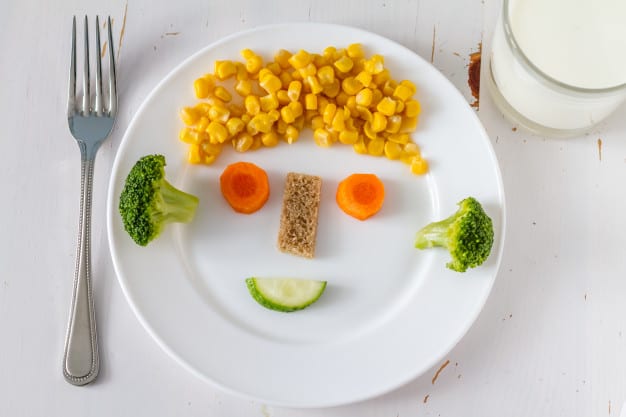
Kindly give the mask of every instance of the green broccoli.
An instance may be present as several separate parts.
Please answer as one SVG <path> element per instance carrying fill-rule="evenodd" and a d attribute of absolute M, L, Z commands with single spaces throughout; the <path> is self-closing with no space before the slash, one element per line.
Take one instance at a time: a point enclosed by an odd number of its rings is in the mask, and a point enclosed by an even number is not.
<path fill-rule="evenodd" d="M 473 268 L 482 264 L 490 254 L 494 239 L 493 227 L 491 218 L 487 215 L 478 201 L 472 197 L 468 197 L 458 203 L 459 209 L 452 215 L 446 219 L 431 223 L 420 230 L 416 235 L 415 248 L 424 249 L 434 247 L 442 247 L 447 248 L 452 258 L 446 265 L 450 269 L 460 272 L 464 272 L 469 268 Z"/>
<path fill-rule="evenodd" d="M 124 188 L 120 196 L 119 209 L 125 229 L 133 240 L 139 245 L 145 246 L 160 234 L 166 224 L 175 222 L 188 223 L 193 219 L 199 201 L 196 196 L 186 193 L 174 187 L 166 180 L 164 167 L 166 164 L 164 155 L 147 155 L 137 161 L 127 176 Z"/>

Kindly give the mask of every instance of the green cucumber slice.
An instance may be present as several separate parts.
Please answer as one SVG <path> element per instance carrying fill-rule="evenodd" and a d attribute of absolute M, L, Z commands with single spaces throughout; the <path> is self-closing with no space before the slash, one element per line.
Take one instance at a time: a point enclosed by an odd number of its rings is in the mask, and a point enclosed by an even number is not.
<path fill-rule="evenodd" d="M 252 277 L 245 280 L 248 289 L 253 298 L 262 306 L 272 310 L 284 312 L 290 312 L 304 309 L 317 301 L 324 291 L 327 283 L 326 281 L 310 280 L 290 278 L 260 278 Z"/>

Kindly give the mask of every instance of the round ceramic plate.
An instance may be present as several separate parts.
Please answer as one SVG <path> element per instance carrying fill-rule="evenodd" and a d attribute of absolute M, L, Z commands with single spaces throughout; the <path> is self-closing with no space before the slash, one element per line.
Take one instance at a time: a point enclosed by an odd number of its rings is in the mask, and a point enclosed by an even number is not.
<path fill-rule="evenodd" d="M 185 367 L 224 390 L 271 404 L 295 407 L 324 407 L 359 401 L 387 392 L 423 374 L 453 348 L 477 317 L 491 289 L 498 269 L 504 230 L 504 197 L 499 169 L 491 144 L 474 111 L 447 79 L 415 53 L 383 37 L 357 29 L 327 24 L 287 24 L 259 28 L 222 39 L 187 59 L 156 87 L 131 122 L 115 160 L 108 197 L 108 230 L 114 266 L 124 292 L 138 318 L 160 346 Z M 329 45 L 341 47 L 360 42 L 368 54 L 382 54 L 395 80 L 410 79 L 418 86 L 417 98 L 422 104 L 420 123 L 413 137 L 430 163 L 430 172 L 423 176 L 412 175 L 405 163 L 355 153 L 350 146 L 316 147 L 309 129 L 304 130 L 296 143 L 239 154 L 228 146 L 212 166 L 197 166 L 186 163 L 187 146 L 177 139 L 182 125 L 178 115 L 181 108 L 196 103 L 192 86 L 194 79 L 213 70 L 214 60 L 240 60 L 239 50 L 249 47 L 269 60 L 279 48 L 320 52 Z M 132 165 L 143 155 L 155 153 L 166 155 L 166 175 L 172 184 L 199 197 L 200 203 L 193 223 L 169 226 L 159 238 L 143 248 L 136 245 L 124 231 L 117 207 L 124 180 Z M 495 244 L 490 258 L 479 268 L 460 274 L 444 267 L 449 258 L 445 249 L 415 250 L 414 235 L 423 225 L 454 213 L 458 202 L 469 195 L 481 201 L 494 222 Z M 284 181 L 288 171 L 320 176 L 323 180 L 315 259 L 306 259 L 279 252 L 277 242 Z M 315 304 L 300 312 L 282 313 L 264 309 L 248 294 L 244 279 L 251 276 L 317 279 L 329 281 L 325 292 Z M 268 171 L 271 190 L 267 204 L 252 216 L 234 213 L 219 193 L 219 175 L 228 164 L 241 160 L 253 162 Z M 385 205 L 377 215 L 363 222 L 345 215 L 334 202 L 338 182 L 355 171 L 375 173 L 385 183 Z"/>

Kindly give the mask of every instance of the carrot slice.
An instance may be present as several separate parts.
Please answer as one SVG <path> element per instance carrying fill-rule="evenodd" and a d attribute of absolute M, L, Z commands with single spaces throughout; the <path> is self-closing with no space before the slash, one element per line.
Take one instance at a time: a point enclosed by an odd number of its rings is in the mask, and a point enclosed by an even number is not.
<path fill-rule="evenodd" d="M 247 214 L 253 213 L 260 209 L 268 200 L 270 191 L 267 173 L 263 169 L 252 163 L 248 162 L 236 162 L 226 167 L 220 177 L 220 186 L 222 195 L 232 208 L 237 212 Z"/>
<path fill-rule="evenodd" d="M 349 176 L 339 183 L 336 195 L 336 201 L 340 208 L 347 214 L 360 220 L 364 220 L 376 214 L 382 207 L 384 200 L 384 185 L 376 175 L 372 174 L 364 174 L 358 173 Z"/>

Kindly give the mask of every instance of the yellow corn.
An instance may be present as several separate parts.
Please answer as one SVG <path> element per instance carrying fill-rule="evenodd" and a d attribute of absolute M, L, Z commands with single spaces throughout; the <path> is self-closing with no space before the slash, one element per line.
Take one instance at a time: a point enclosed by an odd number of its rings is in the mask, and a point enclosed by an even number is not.
<path fill-rule="evenodd" d="M 417 175 L 421 175 L 425 174 L 428 170 L 428 162 L 420 157 L 414 157 L 410 165 L 410 168 L 412 173 Z"/>
<path fill-rule="evenodd" d="M 259 113 L 260 109 L 260 101 L 258 96 L 253 95 L 249 95 L 245 97 L 244 101 L 244 105 L 247 113 L 251 115 L 255 115 Z"/>
<path fill-rule="evenodd" d="M 217 156 L 221 153 L 222 147 L 222 145 L 214 144 L 205 141 L 199 145 L 201 149 L 204 154 L 209 155 Z"/>
<path fill-rule="evenodd" d="M 395 113 L 398 114 L 402 113 L 404 109 L 405 106 L 405 102 L 401 100 L 396 100 L 396 106 Z"/>
<path fill-rule="evenodd" d="M 406 85 L 401 83 L 402 84 L 398 84 L 393 92 L 393 97 L 398 99 L 404 101 L 408 100 L 413 94 L 413 92 L 410 88 L 410 87 Z"/>
<path fill-rule="evenodd" d="M 194 111 L 196 111 L 199 117 L 202 116 L 208 116 L 208 113 L 212 105 L 207 102 L 201 102 L 199 103 L 193 107 Z"/>
<path fill-rule="evenodd" d="M 337 108 L 336 104 L 332 103 L 330 103 L 324 108 L 323 113 L 323 119 L 325 123 L 329 125 L 331 124 L 335 114 Z"/>
<path fill-rule="evenodd" d="M 344 144 L 349 144 L 353 145 L 357 143 L 359 136 L 358 132 L 355 130 L 344 130 L 340 132 L 338 137 L 340 142 Z"/>
<path fill-rule="evenodd" d="M 337 96 L 341 89 L 340 81 L 338 79 L 334 79 L 334 80 L 331 84 L 324 85 L 323 89 L 323 93 L 327 96 L 331 98 L 335 98 Z"/>
<path fill-rule="evenodd" d="M 279 105 L 285 105 L 289 103 L 291 101 L 288 94 L 287 90 L 281 90 L 283 89 L 276 91 L 276 96 L 279 103 Z"/>
<path fill-rule="evenodd" d="M 388 79 L 383 85 L 383 92 L 385 96 L 387 96 L 391 97 L 397 87 L 397 82 L 392 79 Z"/>
<path fill-rule="evenodd" d="M 283 107 L 282 107 L 280 111 L 281 113 L 281 117 L 284 122 L 288 124 L 293 123 L 296 117 L 294 113 L 293 108 L 288 105 Z"/>
<path fill-rule="evenodd" d="M 308 110 L 316 110 L 318 106 L 318 104 L 317 95 L 314 93 L 310 93 L 305 95 L 305 109 Z"/>
<path fill-rule="evenodd" d="M 224 143 L 228 139 L 229 135 L 228 131 L 225 126 L 215 121 L 211 121 L 206 130 L 209 135 L 210 139 L 212 143 Z"/>
<path fill-rule="evenodd" d="M 382 71 L 377 74 L 376 73 L 373 77 L 373 83 L 377 85 L 378 86 L 384 86 L 385 83 L 391 79 L 391 75 L 389 70 L 387 69 L 383 69 Z"/>
<path fill-rule="evenodd" d="M 303 50 L 299 50 L 297 53 L 289 57 L 288 61 L 291 66 L 296 69 L 304 68 L 306 66 L 312 61 L 312 57 L 307 51 Z"/>
<path fill-rule="evenodd" d="M 222 86 L 216 86 L 213 91 L 213 95 L 221 100 L 226 103 L 232 100 L 232 97 L 231 93 Z"/>
<path fill-rule="evenodd" d="M 365 135 L 368 139 L 373 140 L 377 139 L 377 133 L 373 130 L 370 122 L 366 122 L 363 126 L 363 130 L 365 134 Z"/>
<path fill-rule="evenodd" d="M 287 71 L 282 71 L 278 77 L 280 78 L 282 86 L 281 88 L 286 89 L 287 89 L 289 85 L 293 80 L 291 73 Z"/>
<path fill-rule="evenodd" d="M 187 125 L 193 125 L 199 120 L 200 116 L 196 110 L 197 109 L 195 109 L 191 107 L 185 107 L 181 110 L 180 114 L 182 121 Z"/>
<path fill-rule="evenodd" d="M 372 74 L 364 70 L 358 73 L 355 78 L 357 80 L 365 87 L 369 87 L 372 81 Z"/>
<path fill-rule="evenodd" d="M 261 135 L 260 133 L 253 136 L 253 140 L 250 150 L 256 150 L 262 147 L 263 146 L 262 139 L 262 133 Z"/>
<path fill-rule="evenodd" d="M 363 88 L 363 89 L 359 91 L 356 95 L 356 103 L 358 106 L 362 106 L 367 107 L 371 105 L 373 96 L 372 90 L 368 88 Z"/>
<path fill-rule="evenodd" d="M 342 107 L 346 105 L 348 100 L 349 95 L 344 92 L 346 91 L 340 91 L 335 98 L 335 102 L 338 107 Z"/>
<path fill-rule="evenodd" d="M 299 101 L 295 101 L 290 103 L 287 105 L 292 111 L 295 119 L 303 115 L 303 110 L 304 110 L 302 105 Z"/>
<path fill-rule="evenodd" d="M 403 118 L 400 129 L 400 132 L 405 133 L 411 132 L 416 129 L 417 123 L 417 117 L 406 117 L 408 118 Z"/>
<path fill-rule="evenodd" d="M 333 83 L 335 79 L 335 73 L 332 67 L 328 65 L 321 67 L 317 72 L 317 76 L 319 81 L 322 86 L 325 86 Z"/>
<path fill-rule="evenodd" d="M 364 56 L 364 52 L 361 44 L 359 43 L 354 43 L 347 46 L 346 51 L 347 55 L 351 58 L 363 58 Z"/>
<path fill-rule="evenodd" d="M 387 120 L 387 125 L 385 131 L 389 133 L 397 133 L 399 130 L 401 126 L 402 121 L 402 117 L 399 115 L 395 114 L 393 115 L 388 117 Z"/>
<path fill-rule="evenodd" d="M 231 117 L 226 123 L 225 125 L 228 131 L 230 136 L 235 137 L 238 133 L 242 132 L 245 127 L 245 124 L 240 118 L 236 117 Z"/>
<path fill-rule="evenodd" d="M 300 94 L 302 90 L 302 84 L 301 82 L 296 80 L 297 81 L 292 81 L 289 85 L 287 91 L 289 98 L 292 102 L 298 101 L 300 97 Z"/>
<path fill-rule="evenodd" d="M 315 75 L 317 71 L 317 68 L 313 62 L 310 62 L 309 64 L 304 67 L 299 69 L 298 71 L 304 80 L 307 76 Z"/>
<path fill-rule="evenodd" d="M 199 131 L 205 131 L 208 126 L 210 122 L 210 120 L 208 117 L 202 116 L 199 120 L 196 125 L 196 129 Z"/>
<path fill-rule="evenodd" d="M 271 73 L 260 79 L 259 84 L 264 90 L 271 94 L 276 93 L 282 86 L 281 80 L 277 76 L 270 72 Z"/>
<path fill-rule="evenodd" d="M 299 135 L 299 131 L 298 128 L 292 125 L 288 125 L 286 128 L 284 135 L 285 141 L 290 144 L 294 143 L 298 139 Z"/>
<path fill-rule="evenodd" d="M 323 117 L 318 115 L 312 118 L 310 124 L 311 122 L 311 127 L 313 131 L 314 131 L 320 128 L 323 128 L 325 125 L 323 118 Z"/>
<path fill-rule="evenodd" d="M 392 98 L 388 97 L 383 97 L 377 105 L 376 108 L 378 111 L 386 116 L 390 116 L 394 114 L 395 112 L 396 107 L 396 103 Z"/>
<path fill-rule="evenodd" d="M 374 107 L 381 101 L 384 96 L 382 91 L 380 89 L 376 88 L 374 89 L 372 89 L 372 101 L 370 107 L 376 108 Z"/>
<path fill-rule="evenodd" d="M 248 133 L 255 134 L 260 132 L 262 133 L 266 133 L 270 131 L 272 127 L 274 122 L 267 113 L 259 113 L 253 117 L 247 125 L 247 129 Z"/>
<path fill-rule="evenodd" d="M 248 79 L 250 78 L 247 70 L 246 65 L 240 62 L 235 63 L 237 71 L 235 76 L 237 81 Z"/>
<path fill-rule="evenodd" d="M 225 80 L 231 77 L 237 73 L 237 68 L 233 62 L 228 60 L 226 61 L 216 61 L 215 74 L 219 80 Z"/>
<path fill-rule="evenodd" d="M 361 135 L 359 135 L 359 137 L 357 141 L 353 146 L 354 151 L 359 154 L 366 154 L 367 152 L 367 142 L 365 138 Z"/>
<path fill-rule="evenodd" d="M 245 110 L 242 105 L 233 103 L 232 102 L 227 105 L 227 107 L 229 110 L 232 117 L 240 117 L 244 114 Z"/>
<path fill-rule="evenodd" d="M 357 111 L 359 112 L 361 119 L 371 124 L 373 121 L 373 116 L 369 109 L 367 107 L 359 106 L 357 104 Z"/>
<path fill-rule="evenodd" d="M 373 113 L 373 119 L 371 125 L 371 127 L 372 131 L 377 133 L 380 132 L 384 131 L 387 126 L 387 119 L 383 113 L 377 111 Z"/>
<path fill-rule="evenodd" d="M 245 132 L 241 132 L 233 141 L 233 146 L 236 151 L 241 152 L 245 152 L 250 149 L 255 139 L 249 134 Z"/>
<path fill-rule="evenodd" d="M 273 74 L 278 76 L 279 75 L 282 73 L 282 69 L 279 63 L 275 62 L 272 62 L 267 64 L 266 68 L 270 70 Z"/>
<path fill-rule="evenodd" d="M 327 46 L 323 51 L 322 56 L 328 60 L 333 60 L 335 59 L 336 49 L 334 46 Z"/>
<path fill-rule="evenodd" d="M 342 111 L 336 111 L 333 117 L 331 126 L 334 131 L 339 132 L 345 130 L 345 121 L 344 112 Z"/>
<path fill-rule="evenodd" d="M 410 165 L 412 162 L 414 157 L 418 157 L 421 158 L 421 153 L 418 145 L 412 142 L 407 142 L 409 143 L 404 144 L 402 149 L 401 160 L 406 163 Z"/>
<path fill-rule="evenodd" d="M 405 104 L 404 115 L 407 117 L 416 117 L 420 114 L 421 108 L 420 104 L 418 101 L 414 100 L 408 100 Z"/>
<path fill-rule="evenodd" d="M 384 153 L 387 158 L 393 160 L 398 159 L 401 157 L 402 151 L 401 145 L 397 143 L 389 141 L 384 142 Z"/>
<path fill-rule="evenodd" d="M 281 67 L 283 69 L 287 69 L 290 65 L 289 61 L 288 61 L 292 54 L 288 51 L 284 49 L 279 49 L 277 53 L 274 56 L 274 61 L 278 63 Z"/>
<path fill-rule="evenodd" d="M 370 140 L 368 144 L 367 145 L 367 152 L 369 155 L 376 156 L 382 156 L 384 152 L 384 147 L 385 141 L 382 139 L 378 138 L 376 139 Z"/>
<path fill-rule="evenodd" d="M 193 85 L 195 94 L 197 98 L 202 99 L 207 97 L 209 93 L 211 87 L 207 79 L 203 77 L 195 80 Z"/>
<path fill-rule="evenodd" d="M 217 121 L 224 124 L 229 120 L 230 116 L 230 111 L 227 107 L 220 105 L 211 106 L 208 116 L 211 121 Z"/>
<path fill-rule="evenodd" d="M 236 83 L 235 88 L 235 90 L 240 96 L 245 97 L 251 94 L 252 90 L 252 83 L 250 80 L 246 79 L 244 80 L 240 80 Z"/>
<path fill-rule="evenodd" d="M 326 130 L 322 128 L 319 128 L 314 131 L 313 137 L 316 144 L 321 147 L 328 147 L 332 145 L 332 139 L 330 134 L 331 133 Z"/>
<path fill-rule="evenodd" d="M 363 88 L 363 84 L 359 81 L 353 77 L 346 77 L 342 82 L 342 89 L 346 94 L 351 95 L 355 95 Z"/>
<path fill-rule="evenodd" d="M 261 141 L 265 147 L 272 147 L 277 145 L 278 143 L 278 136 L 276 132 L 272 130 L 261 135 Z"/>
<path fill-rule="evenodd" d="M 355 96 L 349 96 L 345 106 L 350 114 L 354 116 L 358 115 L 358 112 L 356 108 L 357 105 Z"/>
<path fill-rule="evenodd" d="M 241 53 L 244 58 L 246 62 L 245 66 L 248 73 L 252 74 L 256 74 L 263 66 L 263 59 L 258 55 L 249 49 L 244 49 Z"/>
<path fill-rule="evenodd" d="M 342 56 L 334 62 L 334 65 L 337 70 L 343 73 L 345 73 L 349 72 L 352 68 L 354 64 L 354 63 L 350 57 L 346 56 Z"/>
<path fill-rule="evenodd" d="M 280 112 L 278 109 L 273 109 L 269 111 L 268 114 L 269 119 L 273 122 L 277 122 L 280 118 L 281 117 Z"/>
<path fill-rule="evenodd" d="M 189 146 L 188 155 L 187 159 L 189 163 L 194 164 L 198 164 L 202 163 L 202 158 L 200 146 L 193 144 Z"/>
<path fill-rule="evenodd" d="M 398 133 L 394 134 L 390 134 L 387 138 L 387 140 L 393 142 L 397 143 L 401 145 L 405 145 L 409 143 L 410 139 L 409 135 L 406 133 Z"/>
<path fill-rule="evenodd" d="M 264 112 L 268 112 L 272 110 L 277 109 L 279 105 L 279 102 L 276 96 L 272 94 L 268 94 L 259 98 L 261 109 Z"/>
<path fill-rule="evenodd" d="M 376 54 L 369 59 L 364 62 L 364 70 L 372 74 L 378 74 L 384 70 L 384 58 L 380 55 Z"/>
<path fill-rule="evenodd" d="M 323 91 L 323 87 L 318 79 L 315 75 L 310 75 L 306 77 L 306 82 L 312 94 L 318 94 Z"/>

